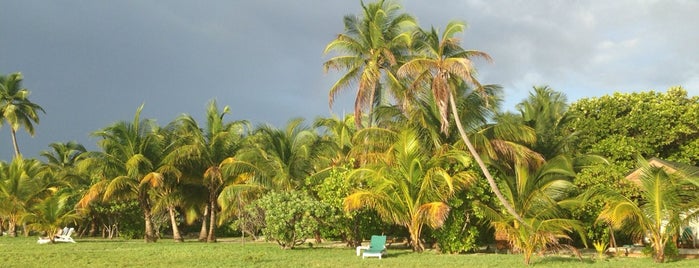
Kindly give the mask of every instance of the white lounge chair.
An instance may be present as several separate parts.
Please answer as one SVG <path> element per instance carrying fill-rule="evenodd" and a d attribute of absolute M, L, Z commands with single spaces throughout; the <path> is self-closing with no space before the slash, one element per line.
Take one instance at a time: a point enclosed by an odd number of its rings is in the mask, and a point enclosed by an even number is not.
<path fill-rule="evenodd" d="M 74 228 L 66 228 L 68 227 L 64 228 L 61 234 L 55 236 L 54 238 L 54 242 L 65 242 L 76 243 L 71 236 L 74 232 Z M 46 244 L 51 242 L 51 239 L 48 237 L 40 237 L 37 243 L 42 244 Z"/>

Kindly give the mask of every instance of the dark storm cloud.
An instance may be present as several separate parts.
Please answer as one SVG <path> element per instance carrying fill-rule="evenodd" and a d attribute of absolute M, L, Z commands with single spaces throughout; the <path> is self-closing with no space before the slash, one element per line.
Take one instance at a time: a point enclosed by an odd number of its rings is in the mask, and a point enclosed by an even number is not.
<path fill-rule="evenodd" d="M 20 146 L 29 157 L 36 157 L 50 142 L 76 140 L 92 148 L 95 142 L 87 134 L 118 120 L 130 120 L 138 106 L 145 102 L 143 117 L 154 118 L 163 126 L 184 112 L 201 119 L 207 102 L 212 99 L 232 108 L 231 119 L 246 119 L 256 124 L 269 123 L 280 126 L 295 117 L 305 117 L 309 122 L 318 116 L 330 116 L 327 91 L 337 77 L 336 73 L 322 74 L 324 46 L 343 30 L 342 16 L 360 12 L 359 1 L 331 1 L 315 0 L 293 1 L 23 1 L 3 1 L 0 11 L 0 74 L 21 71 L 26 75 L 24 85 L 32 91 L 31 100 L 46 108 L 34 138 L 20 136 Z M 693 96 L 699 94 L 699 53 L 695 52 L 699 37 L 693 27 L 699 24 L 694 15 L 699 9 L 696 1 L 477 1 L 444 0 L 440 1 L 403 1 L 405 10 L 417 17 L 422 27 L 443 28 L 450 19 L 464 20 L 471 26 L 462 37 L 464 47 L 489 52 L 495 60 L 493 64 L 477 61 L 482 82 L 500 84 L 505 87 L 506 110 L 526 97 L 532 85 L 548 84 L 567 93 L 572 99 L 605 94 L 615 91 L 663 90 L 672 85 L 684 85 Z M 352 111 L 353 91 L 348 89 L 337 101 L 333 113 L 342 114 Z M 10 158 L 9 134 L 4 127 L 0 133 L 0 159 Z"/>

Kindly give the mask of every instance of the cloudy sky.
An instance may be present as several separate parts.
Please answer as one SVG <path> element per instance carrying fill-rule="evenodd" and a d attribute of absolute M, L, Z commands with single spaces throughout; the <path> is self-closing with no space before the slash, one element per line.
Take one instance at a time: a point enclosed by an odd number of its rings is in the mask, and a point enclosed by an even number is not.
<path fill-rule="evenodd" d="M 361 12 L 359 0 L 251 0 L 189 1 L 155 0 L 89 1 L 3 0 L 0 6 L 0 74 L 22 71 L 25 85 L 32 93 L 29 99 L 46 109 L 34 137 L 19 135 L 19 144 L 25 156 L 34 158 L 52 142 L 78 141 L 93 150 L 97 140 L 88 134 L 117 121 L 130 120 L 139 105 L 144 104 L 143 117 L 156 119 L 163 126 L 184 112 L 201 119 L 207 103 L 214 98 L 221 105 L 231 105 L 231 119 L 247 119 L 255 124 L 266 123 L 282 126 L 293 117 L 313 118 L 351 112 L 353 92 L 348 91 L 340 97 L 332 111 L 327 107 L 328 90 L 338 74 L 323 74 L 321 64 L 328 58 L 322 54 L 325 45 L 343 30 L 342 16 Z M 613 93 L 649 90 L 665 91 L 669 86 L 682 85 L 695 97 L 699 92 L 699 1 L 578 1 L 484 1 L 451 0 L 429 1 L 403 0 L 404 10 L 415 16 L 422 27 L 442 28 L 452 19 L 467 21 L 469 28 L 462 37 L 463 47 L 491 53 L 495 63 L 477 62 L 480 80 L 485 83 L 502 85 L 505 90 L 505 109 L 510 110 L 528 95 L 533 85 L 548 85 L 567 94 L 570 101 Z M 11 159 L 10 133 L 5 125 L 0 131 L 0 159 Z"/>

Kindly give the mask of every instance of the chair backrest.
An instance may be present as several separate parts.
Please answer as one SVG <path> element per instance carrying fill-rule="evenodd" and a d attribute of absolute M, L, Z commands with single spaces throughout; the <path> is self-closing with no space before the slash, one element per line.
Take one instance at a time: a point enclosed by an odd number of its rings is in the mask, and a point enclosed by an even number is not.
<path fill-rule="evenodd" d="M 386 236 L 374 235 L 372 235 L 370 245 L 370 249 L 379 249 L 381 250 L 385 248 L 386 240 Z"/>
<path fill-rule="evenodd" d="M 66 235 L 68 233 L 69 229 L 68 227 L 64 227 L 61 233 L 59 234 L 62 235 Z"/>
<path fill-rule="evenodd" d="M 63 235 L 66 237 L 70 237 L 74 231 L 74 228 L 70 228 L 66 234 Z"/>

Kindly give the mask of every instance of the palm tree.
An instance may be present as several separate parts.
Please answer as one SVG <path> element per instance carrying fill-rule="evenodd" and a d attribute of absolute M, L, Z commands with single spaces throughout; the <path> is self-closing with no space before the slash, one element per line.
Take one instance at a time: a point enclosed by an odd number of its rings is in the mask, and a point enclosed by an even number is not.
<path fill-rule="evenodd" d="M 73 141 L 65 143 L 60 143 L 56 142 L 49 145 L 53 150 L 42 151 L 40 155 L 46 158 L 46 165 L 52 175 L 51 176 L 57 180 L 62 181 L 70 185 L 71 189 L 76 192 L 83 187 L 87 187 L 90 185 L 89 176 L 80 173 L 77 167 L 79 162 L 84 159 L 84 155 L 87 151 L 85 147 L 78 143 Z"/>
<path fill-rule="evenodd" d="M 422 43 L 421 52 L 424 56 L 413 59 L 401 66 L 398 71 L 398 75 L 402 77 L 414 77 L 413 87 L 417 89 L 429 84 L 440 115 L 441 129 L 442 133 L 448 133 L 450 119 L 448 115 L 449 107 L 451 107 L 452 114 L 461 138 L 476 161 L 486 178 L 491 189 L 506 210 L 522 223 L 524 223 L 522 218 L 507 200 L 500 190 L 484 162 L 466 134 L 460 118 L 454 91 L 461 82 L 466 82 L 475 86 L 476 90 L 483 95 L 486 91 L 475 77 L 475 70 L 472 63 L 471 58 L 478 57 L 491 60 L 490 56 L 482 51 L 466 50 L 460 47 L 458 39 L 453 36 L 463 31 L 466 27 L 464 23 L 452 21 L 448 25 L 440 37 L 434 27 L 430 32 L 422 31 L 420 41 Z"/>
<path fill-rule="evenodd" d="M 453 170 L 449 168 L 450 163 L 458 163 L 464 166 L 468 166 L 469 158 L 465 152 L 458 150 L 439 151 L 435 152 L 424 146 L 419 139 L 415 130 L 407 128 L 395 133 L 389 130 L 372 128 L 361 131 L 377 131 L 381 133 L 367 134 L 376 137 L 380 137 L 387 146 L 386 150 L 380 153 L 382 157 L 366 167 L 354 170 L 350 173 L 349 178 L 365 186 L 356 190 L 344 200 L 345 210 L 352 211 L 365 207 L 374 208 L 383 219 L 406 227 L 410 234 L 410 240 L 413 250 L 420 252 L 425 249 L 421 241 L 421 233 L 425 225 L 435 228 L 440 227 L 448 215 L 450 209 L 446 202 L 454 193 L 475 179 L 472 173 L 461 170 Z"/>
<path fill-rule="evenodd" d="M 664 249 L 674 234 L 678 234 L 682 227 L 687 221 L 697 217 L 697 193 L 696 174 L 692 174 L 682 171 L 671 173 L 662 167 L 651 166 L 646 160 L 639 159 L 640 176 L 638 181 L 640 198 L 636 200 L 632 200 L 606 187 L 598 187 L 590 190 L 588 195 L 606 201 L 606 205 L 597 219 L 605 222 L 614 228 L 619 229 L 623 227 L 637 237 L 647 236 L 649 240 L 654 253 L 654 261 L 661 263 L 665 261 Z"/>
<path fill-rule="evenodd" d="M 539 166 L 531 167 L 529 163 L 518 161 L 511 165 L 502 162 L 498 167 L 505 179 L 505 187 L 503 192 L 508 200 L 523 218 L 524 224 L 510 214 L 501 213 L 499 209 L 481 206 L 497 231 L 507 235 L 508 240 L 514 249 L 524 254 L 524 262 L 528 265 L 534 252 L 543 251 L 549 248 L 568 247 L 560 244 L 561 240 L 571 240 L 569 233 L 576 230 L 584 238 L 584 230 L 580 221 L 566 218 L 566 207 L 576 202 L 570 197 L 576 188 L 572 182 L 575 175 L 571 158 L 564 156 L 558 156 Z"/>
<path fill-rule="evenodd" d="M 13 159 L 9 165 L 4 162 L 0 162 L 0 214 L 4 215 L 8 217 L 8 233 L 11 238 L 17 236 L 16 225 L 21 223 L 24 216 L 30 209 L 32 205 L 38 202 L 57 190 L 54 185 L 46 182 L 41 177 L 42 163 L 34 159 L 24 159 L 20 156 Z"/>
<path fill-rule="evenodd" d="M 305 179 L 317 169 L 314 162 L 320 152 L 317 147 L 319 140 L 318 134 L 303 123 L 303 119 L 292 119 L 284 129 L 277 129 L 268 125 L 259 126 L 251 137 L 250 142 L 256 145 L 251 147 L 240 155 L 240 160 L 250 163 L 259 171 L 255 174 L 262 185 L 268 185 L 271 190 L 286 191 L 301 189 Z"/>
<path fill-rule="evenodd" d="M 378 95 L 382 95 L 382 77 L 386 77 L 388 83 L 395 85 L 399 84 L 392 71 L 398 65 L 410 42 L 410 34 L 416 26 L 415 19 L 406 13 L 400 13 L 401 6 L 390 1 L 380 0 L 378 2 L 367 4 L 361 3 L 363 14 L 362 18 L 350 15 L 344 17 L 345 32 L 341 34 L 326 46 L 324 53 L 336 52 L 340 55 L 335 56 L 324 63 L 324 70 L 334 69 L 347 71 L 330 89 L 329 98 L 330 107 L 332 107 L 336 95 L 342 90 L 357 83 L 357 90 L 354 108 L 355 123 L 358 129 L 362 124 L 362 110 L 368 109 L 371 116 Z M 400 97 L 398 92 L 394 92 L 394 97 Z"/>
<path fill-rule="evenodd" d="M 531 147 L 536 151 L 543 154 L 546 159 L 560 154 L 567 153 L 570 139 L 574 133 L 564 133 L 564 125 L 572 119 L 568 110 L 567 100 L 565 94 L 556 91 L 547 86 L 541 87 L 534 87 L 534 91 L 530 93 L 529 97 L 517 105 L 517 107 L 525 124 L 533 128 L 537 134 L 536 143 Z"/>
<path fill-rule="evenodd" d="M 64 226 L 80 218 L 79 217 L 68 199 L 72 196 L 66 193 L 63 194 L 54 194 L 44 199 L 33 205 L 29 211 L 23 216 L 23 221 L 30 223 L 29 226 L 45 232 L 52 244 L 56 236 L 52 235 L 55 234 Z"/>
<path fill-rule="evenodd" d="M 226 106 L 220 112 L 215 101 L 211 101 L 207 107 L 206 124 L 203 128 L 189 115 L 183 115 L 176 121 L 180 124 L 178 128 L 183 139 L 180 145 L 169 154 L 166 161 L 185 170 L 183 174 L 199 179 L 202 185 L 206 187 L 208 196 L 205 211 L 207 212 L 209 226 L 206 241 L 211 243 L 216 241 L 215 231 L 217 215 L 219 208 L 217 201 L 223 187 L 229 175 L 225 171 L 225 165 L 232 160 L 227 160 L 234 156 L 242 148 L 245 135 L 249 125 L 247 121 L 224 122 L 224 116 L 230 112 L 230 108 Z M 204 218 L 202 229 L 204 233 L 207 221 Z"/>
<path fill-rule="evenodd" d="M 42 107 L 29 101 L 28 97 L 30 93 L 26 88 L 22 88 L 21 83 L 23 77 L 21 73 L 14 73 L 7 76 L 0 76 L 0 114 L 2 118 L 0 125 L 7 123 L 10 127 L 11 135 L 15 153 L 15 157 L 19 157 L 20 153 L 16 137 L 16 131 L 23 126 L 30 135 L 34 136 L 34 128 L 33 123 L 39 123 L 38 111 L 45 112 Z"/>
<path fill-rule="evenodd" d="M 99 170 L 102 174 L 95 174 L 102 178 L 92 185 L 88 191 L 79 202 L 80 207 L 87 207 L 90 202 L 101 196 L 103 200 L 137 200 L 145 221 L 145 242 L 156 242 L 157 238 L 152 219 L 153 194 L 152 189 L 163 185 L 164 175 L 158 171 L 167 149 L 162 143 L 164 135 L 160 135 L 158 126 L 151 120 L 140 120 L 140 114 L 144 106 L 142 104 L 137 110 L 132 123 L 123 121 L 115 123 L 92 134 L 102 138 L 97 144 L 102 148 L 103 152 L 91 152 L 86 164 L 96 166 L 95 170 Z"/>
<path fill-rule="evenodd" d="M 356 132 L 353 122 L 354 120 L 352 116 L 347 116 L 343 119 L 335 118 L 318 118 L 314 123 L 314 127 L 322 132 L 321 138 L 327 145 L 327 154 L 320 157 L 326 157 L 327 166 L 330 168 L 343 165 L 344 164 L 355 164 L 350 162 L 352 161 L 351 149 L 353 145 L 352 140 Z"/>

